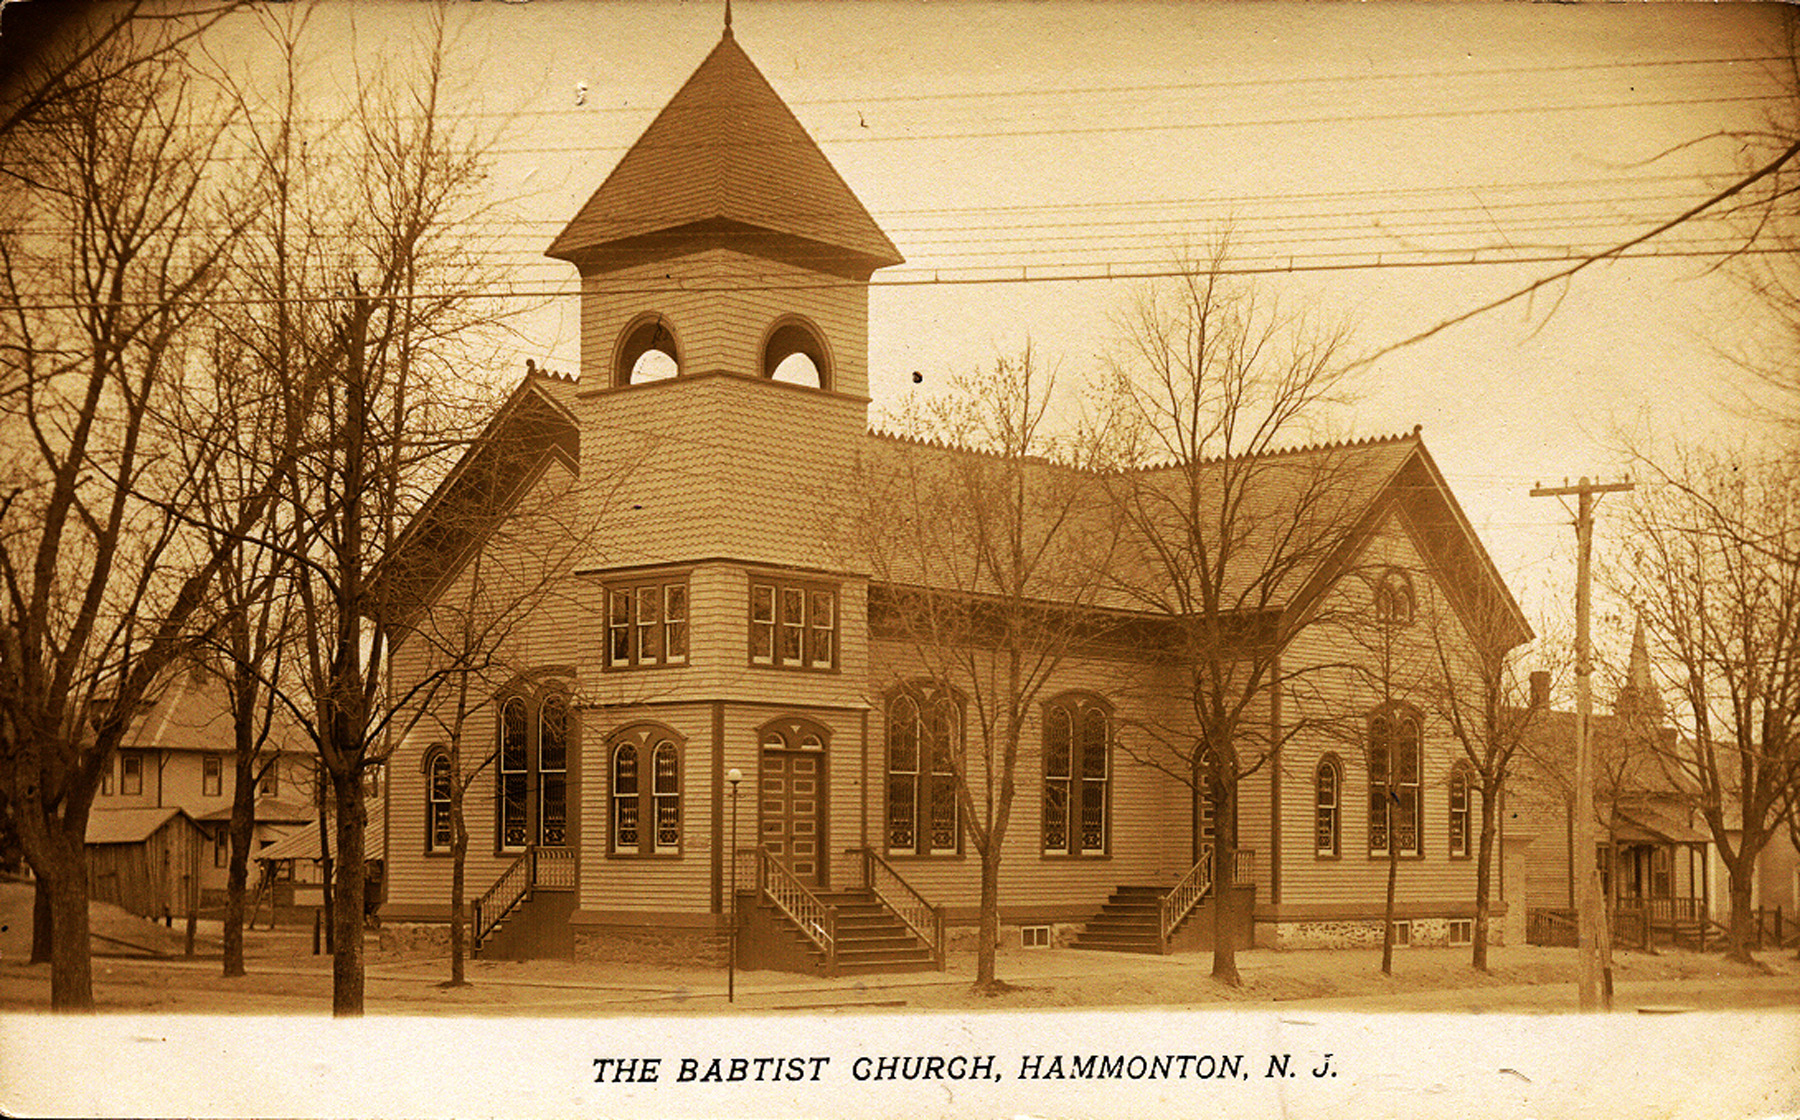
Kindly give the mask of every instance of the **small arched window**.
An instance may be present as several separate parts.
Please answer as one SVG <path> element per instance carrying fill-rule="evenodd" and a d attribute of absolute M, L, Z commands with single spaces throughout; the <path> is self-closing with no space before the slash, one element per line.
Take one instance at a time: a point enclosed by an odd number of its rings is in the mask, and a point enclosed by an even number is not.
<path fill-rule="evenodd" d="M 623 334 L 616 358 L 613 379 L 615 387 L 673 378 L 679 374 L 681 360 L 678 345 L 666 320 L 652 313 L 634 320 Z"/>
<path fill-rule="evenodd" d="M 809 323 L 797 317 L 788 317 L 776 323 L 763 346 L 762 375 L 773 380 L 819 388 L 830 388 L 829 357 L 819 332 Z"/>
<path fill-rule="evenodd" d="M 1412 584 L 1406 572 L 1397 568 L 1389 568 L 1384 571 L 1377 582 L 1374 595 L 1374 611 L 1376 619 L 1379 623 L 1396 626 L 1410 625 L 1414 620 L 1416 609 L 1416 601 Z"/>
<path fill-rule="evenodd" d="M 613 855 L 679 855 L 682 840 L 681 743 L 672 731 L 659 725 L 647 724 L 623 729 L 613 735 L 609 755 L 609 849 Z"/>
<path fill-rule="evenodd" d="M 1452 859 L 1466 859 L 1471 855 L 1472 809 L 1474 794 L 1474 775 L 1471 767 L 1464 763 L 1453 768 L 1450 779 L 1448 803 L 1449 854 Z"/>
<path fill-rule="evenodd" d="M 899 855 L 954 855 L 960 851 L 960 823 L 955 757 L 962 743 L 962 708 L 952 695 L 909 689 L 890 697 L 887 712 L 887 852 Z"/>
<path fill-rule="evenodd" d="M 1343 770 L 1335 754 L 1326 754 L 1315 769 L 1315 853 L 1320 858 L 1337 858 L 1340 854 L 1341 835 Z"/>
<path fill-rule="evenodd" d="M 448 852 L 453 844 L 452 797 L 453 776 L 447 750 L 442 743 L 431 746 L 426 755 L 426 852 Z"/>
<path fill-rule="evenodd" d="M 1043 850 L 1046 855 L 1085 856 L 1104 855 L 1110 847 L 1110 754 L 1112 742 L 1112 720 L 1110 707 L 1097 697 L 1073 694 L 1052 700 L 1045 708 L 1043 795 Z"/>
<path fill-rule="evenodd" d="M 1415 711 L 1396 704 L 1378 711 L 1370 720 L 1368 759 L 1370 801 L 1369 824 L 1369 854 L 1387 856 L 1390 843 L 1401 857 L 1421 855 L 1420 838 L 1422 812 L 1420 719 Z"/>

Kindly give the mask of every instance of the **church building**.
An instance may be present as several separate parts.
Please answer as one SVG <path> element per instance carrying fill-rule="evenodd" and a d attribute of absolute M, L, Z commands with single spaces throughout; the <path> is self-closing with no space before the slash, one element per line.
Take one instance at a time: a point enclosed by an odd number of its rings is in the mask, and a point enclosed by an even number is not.
<path fill-rule="evenodd" d="M 408 577 L 414 608 L 395 625 L 398 685 L 435 671 L 458 612 L 486 596 L 481 580 L 540 588 L 525 616 L 505 622 L 498 674 L 468 676 L 459 751 L 468 836 L 467 888 L 479 953 L 720 961 L 736 915 L 740 964 L 834 973 L 935 967 L 977 921 L 981 863 L 968 841 L 942 743 L 968 733 L 954 703 L 909 689 L 904 646 L 870 607 L 890 592 L 856 556 L 831 486 L 891 457 L 902 441 L 869 431 L 869 278 L 903 259 L 726 27 L 726 33 L 547 250 L 580 274 L 581 366 L 578 378 L 531 371 L 411 528 L 392 572 Z M 1474 795 L 1449 731 L 1420 700 L 1369 717 L 1383 778 L 1372 780 L 1369 745 L 1326 734 L 1295 734 L 1239 789 L 1236 882 L 1246 938 L 1273 947 L 1379 943 L 1391 845 L 1400 856 L 1398 917 L 1413 944 L 1465 939 L 1475 904 Z M 1146 700 L 1116 686 L 1140 654 L 1118 645 L 1069 657 L 1027 727 L 1000 886 L 1003 946 L 1059 945 L 1161 952 L 1206 945 L 1218 892 L 1192 856 L 1211 817 L 1191 810 L 1189 789 L 1120 746 L 1145 717 Z M 1299 464 L 1327 455 L 1355 464 L 1356 550 L 1323 558 L 1281 610 L 1358 610 L 1403 625 L 1416 653 L 1438 636 L 1466 642 L 1455 608 L 1476 599 L 1503 604 L 1518 642 L 1530 632 L 1417 433 L 1284 452 Z M 444 922 L 449 914 L 454 685 L 445 685 L 388 762 L 385 921 Z M 1347 645 L 1307 630 L 1283 659 L 1342 661 Z M 1271 696 L 1260 719 L 1301 720 L 1308 696 Z"/>

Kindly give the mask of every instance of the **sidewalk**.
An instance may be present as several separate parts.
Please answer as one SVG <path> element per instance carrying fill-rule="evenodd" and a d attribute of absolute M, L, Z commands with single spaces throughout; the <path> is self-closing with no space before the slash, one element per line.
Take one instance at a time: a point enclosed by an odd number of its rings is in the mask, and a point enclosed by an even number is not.
<path fill-rule="evenodd" d="M 1210 953 L 1155 956 L 1060 949 L 1003 951 L 996 972 L 1016 989 L 990 998 L 973 994 L 974 954 L 954 952 L 945 972 L 823 978 L 778 972 L 646 966 L 609 962 L 471 960 L 466 966 L 469 987 L 445 989 L 449 961 L 441 955 L 371 956 L 364 972 L 370 1014 L 529 1015 L 552 1017 L 649 1013 L 720 1013 L 734 1006 L 745 1011 L 980 1010 L 1134 1007 L 1244 1009 L 1289 1006 L 1347 1010 L 1575 1010 L 1574 950 L 1496 946 L 1488 975 L 1472 971 L 1464 950 L 1413 949 L 1397 953 L 1394 977 L 1380 975 L 1376 950 L 1241 951 L 1237 959 L 1244 985 L 1236 990 L 1212 981 Z M 218 958 L 107 960 L 97 979 L 118 1004 L 132 1005 L 134 987 L 156 992 L 155 1003 L 171 1010 L 206 1010 L 213 1001 L 226 1000 L 234 1011 L 265 996 L 270 1010 L 322 1014 L 328 1005 L 331 959 L 310 954 L 310 934 L 280 946 L 260 936 L 248 955 L 249 978 L 221 980 Z M 1614 960 L 1618 1007 L 1687 1008 L 1721 992 L 1735 1006 L 1800 1008 L 1800 968 L 1788 955 L 1764 954 L 1768 974 L 1731 964 L 1714 953 L 1621 954 Z"/>

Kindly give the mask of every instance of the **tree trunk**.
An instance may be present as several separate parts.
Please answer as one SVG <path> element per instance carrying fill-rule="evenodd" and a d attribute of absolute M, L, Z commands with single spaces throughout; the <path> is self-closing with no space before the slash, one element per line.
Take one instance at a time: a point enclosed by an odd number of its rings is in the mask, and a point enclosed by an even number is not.
<path fill-rule="evenodd" d="M 52 840 L 54 852 L 50 866 L 38 868 L 41 877 L 47 879 L 52 926 L 54 933 L 51 956 L 51 1009 L 58 1012 L 81 1013 L 94 1011 L 94 1001 L 89 936 L 89 905 L 84 847 L 79 839 L 72 849 L 58 837 Z"/>
<path fill-rule="evenodd" d="M 223 976 L 240 977 L 246 975 L 244 956 L 244 936 L 248 862 L 254 827 L 254 802 L 256 778 L 253 756 L 239 750 L 235 759 L 233 804 L 228 828 L 230 845 L 227 879 L 226 911 L 223 932 Z"/>
<path fill-rule="evenodd" d="M 465 915 L 466 867 L 468 839 L 464 814 L 464 799 L 459 754 L 453 741 L 450 760 L 452 835 L 452 857 L 449 930 L 451 962 L 450 987 L 466 986 L 466 938 Z"/>
<path fill-rule="evenodd" d="M 1751 946 L 1754 940 L 1752 907 L 1751 909 L 1753 863 L 1740 852 L 1739 859 L 1728 864 L 1729 876 L 1728 892 L 1730 905 L 1728 935 L 1728 959 L 1745 964 L 1754 963 L 1751 954 Z M 1745 865 L 1741 874 L 1739 865 Z"/>
<path fill-rule="evenodd" d="M 1235 961 L 1236 945 L 1235 905 L 1237 900 L 1234 881 L 1237 783 L 1234 775 L 1231 781 L 1217 781 L 1214 788 L 1218 790 L 1214 814 L 1213 946 L 1212 979 L 1236 988 L 1242 983 Z"/>
<path fill-rule="evenodd" d="M 1489 970 L 1488 949 L 1491 915 L 1492 869 L 1496 836 L 1496 795 L 1485 788 L 1482 792 L 1482 810 L 1477 865 L 1475 912 L 1472 934 L 1472 967 L 1484 973 Z"/>
<path fill-rule="evenodd" d="M 987 851 L 981 852 L 980 907 L 977 949 L 977 974 L 974 986 L 977 991 L 987 992 L 995 987 L 996 955 L 999 931 L 999 918 L 998 911 L 1000 856 L 997 844 L 990 842 Z"/>
<path fill-rule="evenodd" d="M 1383 944 L 1381 971 L 1384 975 L 1391 976 L 1393 972 L 1393 964 L 1398 856 L 1398 838 L 1393 827 L 1391 810 L 1387 837 L 1388 859 L 1384 913 Z"/>
<path fill-rule="evenodd" d="M 50 963 L 52 959 L 54 938 L 54 928 L 48 881 L 41 875 L 34 875 L 33 933 L 30 964 Z"/>
<path fill-rule="evenodd" d="M 365 809 L 362 798 L 360 773 L 353 767 L 343 774 L 333 770 L 330 775 L 336 814 L 337 854 L 336 871 L 326 896 L 331 899 L 333 939 L 333 1014 L 337 1017 L 361 1017 L 364 1007 L 363 921 L 366 872 L 364 846 Z"/>

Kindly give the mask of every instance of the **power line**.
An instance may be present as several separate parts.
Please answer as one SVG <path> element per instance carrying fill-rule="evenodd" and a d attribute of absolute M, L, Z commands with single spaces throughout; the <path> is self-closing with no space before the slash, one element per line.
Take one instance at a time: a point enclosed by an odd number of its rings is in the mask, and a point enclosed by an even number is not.
<path fill-rule="evenodd" d="M 1133 281 L 1176 278 L 1211 272 L 1231 276 L 1241 276 L 1560 264 L 1589 260 L 1595 253 L 1569 253 L 1445 260 L 1313 260 L 1297 255 L 1284 261 L 1201 269 L 1148 262 L 1136 266 L 1115 262 L 1085 266 L 1042 266 L 1042 272 L 1025 265 L 966 270 L 992 273 L 988 275 L 943 275 L 958 270 L 938 269 L 928 276 L 887 277 L 863 283 L 851 280 L 757 281 L 732 284 L 686 283 L 597 287 L 593 294 L 605 296 L 652 296 L 843 289 L 865 287 L 876 290 L 922 287 Z M 193 306 L 264 306 L 345 302 L 352 297 L 342 293 L 316 296 L 213 296 L 192 300 L 48 302 L 0 304 L 0 312 Z M 558 298 L 585 294 L 575 281 L 556 287 L 535 288 L 523 287 L 436 288 L 369 298 L 377 302 L 496 298 Z M 1790 255 L 1790 250 L 1737 246 L 1719 248 L 1667 250 L 1641 249 L 1606 255 L 1608 261 L 1659 259 L 1715 259 L 1730 255 Z"/>

